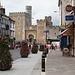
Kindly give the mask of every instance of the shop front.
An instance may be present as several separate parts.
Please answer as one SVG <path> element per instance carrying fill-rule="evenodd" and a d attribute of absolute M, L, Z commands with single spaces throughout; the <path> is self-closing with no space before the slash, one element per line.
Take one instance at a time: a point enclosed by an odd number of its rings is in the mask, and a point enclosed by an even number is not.
<path fill-rule="evenodd" d="M 59 35 L 58 34 L 58 38 L 61 38 L 62 39 L 61 43 L 62 47 L 61 45 L 62 49 L 65 47 L 67 47 L 69 49 L 70 53 L 71 56 L 73 52 L 72 53 L 73 43 L 73 27 L 71 25 L 70 27 L 66 29 Z"/>

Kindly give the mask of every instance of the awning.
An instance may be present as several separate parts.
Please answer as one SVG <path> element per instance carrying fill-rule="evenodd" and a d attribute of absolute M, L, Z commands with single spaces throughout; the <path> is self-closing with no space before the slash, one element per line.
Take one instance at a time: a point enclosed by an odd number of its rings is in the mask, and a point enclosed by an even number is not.
<path fill-rule="evenodd" d="M 65 30 L 59 35 L 58 34 L 58 38 L 60 38 L 64 36 L 73 36 L 73 28 L 71 27 Z"/>

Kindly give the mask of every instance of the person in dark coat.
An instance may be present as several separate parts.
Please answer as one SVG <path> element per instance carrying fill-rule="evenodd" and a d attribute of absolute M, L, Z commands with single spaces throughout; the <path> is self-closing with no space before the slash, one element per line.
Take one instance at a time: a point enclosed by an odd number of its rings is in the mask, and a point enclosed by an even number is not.
<path fill-rule="evenodd" d="M 31 44 L 29 44 L 29 49 L 31 49 Z"/>
<path fill-rule="evenodd" d="M 53 43 L 51 46 L 52 51 L 54 48 Z"/>

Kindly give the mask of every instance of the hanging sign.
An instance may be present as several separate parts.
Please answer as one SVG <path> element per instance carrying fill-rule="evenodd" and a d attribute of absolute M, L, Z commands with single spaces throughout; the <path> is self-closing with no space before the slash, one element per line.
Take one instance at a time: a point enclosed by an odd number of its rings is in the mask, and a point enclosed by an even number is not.
<path fill-rule="evenodd" d="M 71 5 L 67 5 L 66 7 L 66 11 L 69 12 L 73 11 L 72 10 L 72 6 Z"/>

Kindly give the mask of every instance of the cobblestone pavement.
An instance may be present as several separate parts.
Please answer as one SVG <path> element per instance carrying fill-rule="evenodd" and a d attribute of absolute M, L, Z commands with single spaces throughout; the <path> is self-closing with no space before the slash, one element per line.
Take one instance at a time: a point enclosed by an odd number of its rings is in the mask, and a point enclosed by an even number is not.
<path fill-rule="evenodd" d="M 62 56 L 62 52 L 59 50 L 54 50 L 56 51 L 53 50 L 52 49 L 48 55 L 46 65 L 46 75 L 75 75 L 75 58 L 70 56 Z"/>
<path fill-rule="evenodd" d="M 38 62 L 38 68 L 39 68 L 39 64 L 38 61 L 39 63 L 39 61 L 41 57 L 42 52 L 38 52 L 37 54 L 31 54 L 27 57 L 29 58 L 21 58 L 17 60 L 14 61 L 13 64 L 12 68 L 10 70 L 6 71 L 0 71 L 0 75 L 30 75 L 35 74 L 35 73 L 33 73 L 34 70 L 36 65 L 37 65 Z M 36 71 L 36 70 L 34 71 L 37 73 L 39 74 L 40 74 L 40 71 L 39 69 L 37 72 Z M 38 73 L 38 72 L 39 72 L 39 73 Z"/>

